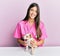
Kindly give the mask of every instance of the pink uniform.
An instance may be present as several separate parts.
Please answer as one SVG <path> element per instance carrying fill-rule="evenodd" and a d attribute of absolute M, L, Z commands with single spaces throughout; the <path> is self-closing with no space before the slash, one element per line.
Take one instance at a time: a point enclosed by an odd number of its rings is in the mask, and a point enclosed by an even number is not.
<path fill-rule="evenodd" d="M 36 40 L 36 33 L 35 26 L 35 22 L 31 27 L 28 21 L 23 21 L 22 19 L 19 23 L 18 21 L 14 34 L 14 38 L 20 38 L 24 36 L 24 35 L 28 33 L 32 34 L 32 35 Z M 42 32 L 42 37 L 41 35 L 40 39 L 44 39 L 47 38 L 46 30 L 43 22 L 42 23 L 41 21 L 39 26 Z M 41 44 L 40 46 L 42 46 Z"/>

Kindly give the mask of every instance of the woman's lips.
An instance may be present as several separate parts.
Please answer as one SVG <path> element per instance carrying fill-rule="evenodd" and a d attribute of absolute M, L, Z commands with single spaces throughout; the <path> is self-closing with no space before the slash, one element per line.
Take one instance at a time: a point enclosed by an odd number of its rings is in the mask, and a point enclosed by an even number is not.
<path fill-rule="evenodd" d="M 30 16 L 35 17 L 35 15 L 33 14 Z"/>

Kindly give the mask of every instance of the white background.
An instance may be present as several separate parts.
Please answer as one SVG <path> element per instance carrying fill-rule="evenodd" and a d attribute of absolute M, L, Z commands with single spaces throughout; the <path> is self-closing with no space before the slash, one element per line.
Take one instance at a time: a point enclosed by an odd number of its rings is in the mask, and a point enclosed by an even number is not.
<path fill-rule="evenodd" d="M 40 47 L 35 50 L 35 54 L 33 55 L 30 54 L 30 52 L 26 52 L 24 48 L 18 47 L 0 47 L 0 55 L 3 56 L 60 56 L 60 47 Z"/>

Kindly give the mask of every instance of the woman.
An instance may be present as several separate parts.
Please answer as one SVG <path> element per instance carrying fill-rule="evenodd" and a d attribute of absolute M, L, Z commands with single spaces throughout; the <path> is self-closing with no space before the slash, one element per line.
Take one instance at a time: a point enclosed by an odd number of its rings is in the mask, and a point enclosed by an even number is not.
<path fill-rule="evenodd" d="M 45 24 L 41 21 L 40 20 L 40 13 L 39 9 L 40 11 L 38 4 L 34 3 L 32 3 L 29 7 L 27 11 L 27 14 L 25 18 L 19 22 L 18 23 L 15 30 L 14 35 L 15 38 L 17 38 L 17 42 L 21 45 L 19 46 L 26 46 L 28 44 L 24 41 L 23 37 L 25 34 L 30 33 L 33 37 L 35 39 L 35 43 L 34 41 L 31 41 L 32 46 L 36 45 L 37 46 L 43 46 L 45 38 L 47 37 L 46 32 L 44 25 Z"/>

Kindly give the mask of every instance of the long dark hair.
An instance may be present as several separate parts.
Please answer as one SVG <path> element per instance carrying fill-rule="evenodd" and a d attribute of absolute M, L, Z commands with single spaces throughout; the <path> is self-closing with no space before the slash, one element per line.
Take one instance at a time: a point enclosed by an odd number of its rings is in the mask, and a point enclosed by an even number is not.
<path fill-rule="evenodd" d="M 34 20 L 35 21 L 35 25 L 36 29 L 37 39 L 39 39 L 41 37 L 42 33 L 40 27 L 39 28 L 40 22 L 40 11 L 39 7 L 37 3 L 32 3 L 29 7 L 27 11 L 26 17 L 22 20 L 28 20 L 29 18 L 29 12 L 32 7 L 37 7 L 37 15 Z"/>

